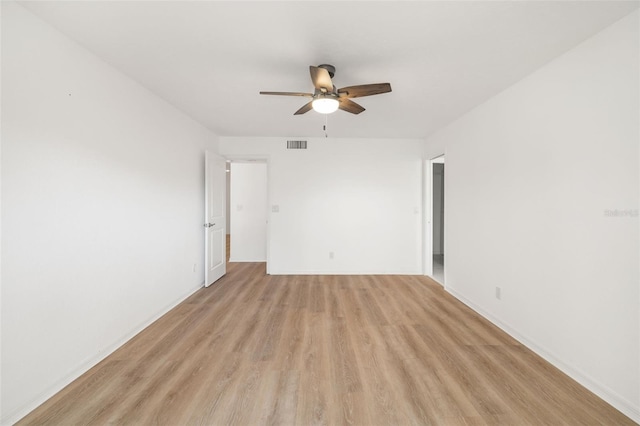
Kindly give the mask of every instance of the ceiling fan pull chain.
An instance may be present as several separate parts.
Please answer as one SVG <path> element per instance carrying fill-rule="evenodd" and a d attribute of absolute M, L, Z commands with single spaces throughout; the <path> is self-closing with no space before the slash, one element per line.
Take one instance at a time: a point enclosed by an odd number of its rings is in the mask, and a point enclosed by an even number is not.
<path fill-rule="evenodd" d="M 325 114 L 325 123 L 323 127 L 324 132 L 325 134 L 325 138 L 328 138 L 327 129 L 328 118 L 328 114 Z"/>

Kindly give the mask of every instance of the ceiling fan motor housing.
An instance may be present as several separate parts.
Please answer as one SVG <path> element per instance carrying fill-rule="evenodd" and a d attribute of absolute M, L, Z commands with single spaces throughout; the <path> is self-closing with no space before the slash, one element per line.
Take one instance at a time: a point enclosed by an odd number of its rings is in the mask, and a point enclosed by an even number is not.
<path fill-rule="evenodd" d="M 331 78 L 333 78 L 335 74 L 335 68 L 333 65 L 327 64 L 322 64 L 318 65 L 318 68 L 322 68 L 328 71 L 329 74 Z"/>

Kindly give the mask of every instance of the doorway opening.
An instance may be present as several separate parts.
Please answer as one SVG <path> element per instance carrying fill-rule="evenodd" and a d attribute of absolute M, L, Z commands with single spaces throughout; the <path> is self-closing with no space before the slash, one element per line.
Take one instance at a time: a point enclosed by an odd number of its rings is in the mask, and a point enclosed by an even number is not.
<path fill-rule="evenodd" d="M 268 203 L 267 190 L 267 160 L 232 160 L 227 163 L 228 205 L 227 262 L 267 262 L 267 236 L 268 216 L 267 207 Z"/>
<path fill-rule="evenodd" d="M 444 216 L 445 202 L 444 198 L 445 194 L 444 188 L 445 176 L 445 160 L 444 155 L 431 160 L 432 180 L 432 204 L 431 220 L 432 228 L 432 278 L 443 285 L 445 284 L 444 267 L 445 258 L 444 256 L 445 252 L 444 247 L 445 235 Z"/>

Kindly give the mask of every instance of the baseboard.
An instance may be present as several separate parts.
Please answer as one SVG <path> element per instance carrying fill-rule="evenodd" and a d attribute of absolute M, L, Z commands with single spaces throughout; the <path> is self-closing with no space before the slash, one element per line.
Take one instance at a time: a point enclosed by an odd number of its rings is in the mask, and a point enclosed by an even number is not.
<path fill-rule="evenodd" d="M 422 275 L 422 271 L 415 271 L 411 272 L 405 271 L 343 271 L 319 270 L 303 270 L 299 271 L 295 270 L 271 270 L 269 274 L 272 275 Z"/>
<path fill-rule="evenodd" d="M 72 371 L 64 375 L 63 377 L 43 391 L 32 400 L 0 419 L 0 425 L 13 425 L 32 411 L 48 400 L 54 395 L 111 354 L 158 319 L 177 306 L 205 285 L 202 282 L 199 286 L 192 289 L 172 303 L 166 306 L 162 309 L 154 316 L 135 327 L 122 338 L 101 350 L 97 354 L 82 361 L 79 366 Z"/>
<path fill-rule="evenodd" d="M 266 262 L 266 259 L 254 259 L 256 260 L 250 259 L 243 259 L 229 258 L 228 262 L 231 263 L 256 263 L 262 263 Z"/>
<path fill-rule="evenodd" d="M 590 377 L 589 375 L 567 364 L 551 352 L 534 341 L 521 334 L 513 328 L 492 315 L 454 290 L 445 286 L 445 290 L 467 306 L 488 320 L 525 346 L 547 361 L 618 410 L 640 425 L 640 406 L 632 403 L 619 395 L 614 391 Z"/>

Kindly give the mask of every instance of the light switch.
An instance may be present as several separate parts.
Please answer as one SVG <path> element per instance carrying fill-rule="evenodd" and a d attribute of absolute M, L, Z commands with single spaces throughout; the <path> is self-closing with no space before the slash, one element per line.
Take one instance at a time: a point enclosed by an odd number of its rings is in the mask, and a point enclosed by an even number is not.
<path fill-rule="evenodd" d="M 279 212 L 279 205 L 272 205 L 272 209 L 271 211 L 275 213 Z"/>

